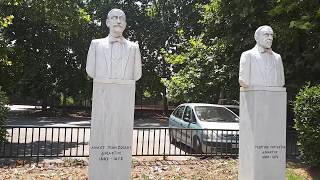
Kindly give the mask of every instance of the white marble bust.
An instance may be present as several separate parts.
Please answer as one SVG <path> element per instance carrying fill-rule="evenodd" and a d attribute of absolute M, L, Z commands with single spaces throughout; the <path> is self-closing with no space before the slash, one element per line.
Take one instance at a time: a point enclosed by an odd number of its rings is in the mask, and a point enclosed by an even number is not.
<path fill-rule="evenodd" d="M 110 31 L 108 36 L 105 38 L 92 40 L 88 53 L 87 59 L 86 70 L 89 76 L 94 79 L 123 80 L 139 80 L 142 74 L 141 57 L 140 52 L 138 44 L 131 42 L 127 40 L 123 37 L 123 32 L 126 27 L 126 15 L 122 10 L 118 9 L 112 9 L 108 14 L 106 24 Z"/>
<path fill-rule="evenodd" d="M 141 57 L 139 47 L 137 43 L 130 42 L 123 37 L 123 32 L 126 27 L 126 15 L 121 9 L 112 9 L 108 14 L 106 24 L 109 29 L 109 35 L 105 38 L 92 40 L 88 53 L 87 59 L 86 70 L 88 74 L 93 80 L 93 91 L 91 121 L 90 141 L 89 180 L 104 179 L 121 180 L 131 179 L 131 172 L 132 153 L 131 149 L 133 133 L 135 96 L 135 84 L 142 74 Z M 120 147 L 131 147 L 124 149 L 117 149 L 117 154 L 108 154 L 107 151 L 113 151 L 111 147 Z"/>
<path fill-rule="evenodd" d="M 240 59 L 239 76 L 239 82 L 240 86 L 245 88 L 250 87 L 260 86 L 265 87 L 282 87 L 285 83 L 283 65 L 282 60 L 280 55 L 272 51 L 271 47 L 273 39 L 273 31 L 271 27 L 265 25 L 259 27 L 256 31 L 254 37 L 256 41 L 255 47 L 247 51 L 243 52 Z"/>

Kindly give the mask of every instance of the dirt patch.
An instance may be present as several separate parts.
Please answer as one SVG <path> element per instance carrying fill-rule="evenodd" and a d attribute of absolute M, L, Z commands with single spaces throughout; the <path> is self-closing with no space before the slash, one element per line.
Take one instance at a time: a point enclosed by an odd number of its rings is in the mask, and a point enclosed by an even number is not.
<path fill-rule="evenodd" d="M 232 180 L 237 179 L 238 169 L 238 159 L 223 159 L 219 158 L 215 159 L 208 159 L 192 158 L 184 160 L 163 160 L 160 158 L 134 158 L 133 163 L 132 179 L 141 180 L 174 180 L 172 179 L 191 180 Z M 39 180 L 50 179 L 87 179 L 88 167 L 86 161 L 80 160 L 69 159 L 59 162 L 61 163 L 53 163 L 55 162 L 40 164 L 39 166 L 33 165 L 29 166 L 29 165 L 17 167 L 4 167 L 0 168 L 0 179 L 35 179 Z M 287 170 L 294 174 L 302 177 L 307 180 L 320 179 L 316 177 L 309 173 L 309 168 L 303 164 L 295 162 L 287 162 Z"/>

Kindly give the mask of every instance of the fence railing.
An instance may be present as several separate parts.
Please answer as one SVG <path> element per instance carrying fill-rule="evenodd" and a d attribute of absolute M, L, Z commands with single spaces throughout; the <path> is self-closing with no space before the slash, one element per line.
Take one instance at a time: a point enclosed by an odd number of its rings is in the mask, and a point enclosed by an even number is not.
<path fill-rule="evenodd" d="M 239 130 L 209 129 L 184 129 L 162 128 L 133 128 L 132 153 L 133 156 L 232 156 L 236 157 L 238 154 Z M 0 143 L 0 159 L 5 160 L 15 160 L 19 159 L 26 160 L 30 160 L 38 162 L 44 158 L 77 157 L 89 157 L 89 152 L 90 126 L 81 127 L 39 126 L 25 126 L 6 126 L 8 134 L 7 138 L 7 142 Z M 293 157 L 298 155 L 296 135 L 293 131 L 287 131 L 287 157 Z"/>

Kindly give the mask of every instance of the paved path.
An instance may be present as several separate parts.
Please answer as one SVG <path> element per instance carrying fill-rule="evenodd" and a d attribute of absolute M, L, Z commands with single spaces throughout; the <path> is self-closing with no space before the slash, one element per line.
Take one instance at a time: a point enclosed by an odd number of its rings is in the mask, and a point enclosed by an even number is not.
<path fill-rule="evenodd" d="M 38 111 L 35 106 L 21 105 L 10 105 L 10 110 L 7 122 L 7 125 L 24 125 L 47 126 L 90 126 L 90 117 L 79 116 L 75 115 L 66 117 L 49 117 L 45 116 L 33 115 Z M 135 118 L 134 123 L 134 127 L 168 127 L 168 122 L 167 117 L 157 114 L 145 113 L 147 114 L 138 114 Z"/>

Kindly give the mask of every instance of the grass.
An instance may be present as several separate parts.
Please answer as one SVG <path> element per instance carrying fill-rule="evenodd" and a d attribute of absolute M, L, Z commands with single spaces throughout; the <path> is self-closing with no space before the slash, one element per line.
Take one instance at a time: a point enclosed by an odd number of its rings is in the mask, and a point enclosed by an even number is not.
<path fill-rule="evenodd" d="M 305 177 L 298 175 L 296 175 L 294 171 L 290 169 L 288 170 L 287 171 L 287 180 L 305 180 Z"/>

